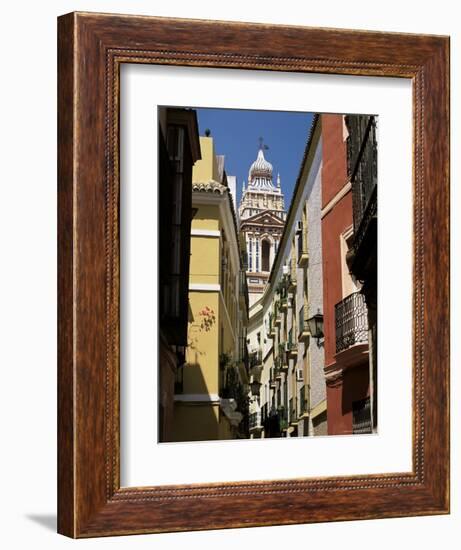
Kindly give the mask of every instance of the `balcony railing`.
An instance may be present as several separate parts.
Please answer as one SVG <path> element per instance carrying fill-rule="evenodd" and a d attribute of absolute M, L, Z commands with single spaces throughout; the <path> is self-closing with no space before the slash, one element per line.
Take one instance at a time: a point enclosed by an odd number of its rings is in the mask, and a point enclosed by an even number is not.
<path fill-rule="evenodd" d="M 280 406 L 277 411 L 278 413 L 280 430 L 284 430 L 288 428 L 287 413 L 286 409 L 284 406 Z"/>
<path fill-rule="evenodd" d="M 280 327 L 281 325 L 281 318 L 279 302 L 278 301 L 275 303 L 274 310 L 274 325 Z"/>
<path fill-rule="evenodd" d="M 244 270 L 241 270 L 239 274 L 239 297 L 241 301 L 242 299 L 242 305 L 246 305 L 247 311 L 249 308 L 249 301 L 248 292 L 247 279 L 246 274 Z"/>
<path fill-rule="evenodd" d="M 297 261 L 299 267 L 303 267 L 307 264 L 309 256 L 307 248 L 307 240 L 304 228 L 298 232 L 297 239 Z"/>
<path fill-rule="evenodd" d="M 299 414 L 302 415 L 308 412 L 308 402 L 306 394 L 306 386 L 302 386 L 302 387 L 299 392 L 299 407 L 300 409 Z"/>
<path fill-rule="evenodd" d="M 309 329 L 307 321 L 307 308 L 304 306 L 300 308 L 299 315 L 299 340 L 304 341 L 308 339 L 310 335 Z"/>
<path fill-rule="evenodd" d="M 250 353 L 249 356 L 248 360 L 249 370 L 257 368 L 262 368 L 262 350 L 258 350 Z"/>
<path fill-rule="evenodd" d="M 277 379 L 281 379 L 282 371 L 282 362 L 281 357 L 277 357 L 275 360 L 274 367 L 274 377 Z"/>
<path fill-rule="evenodd" d="M 289 404 L 290 410 L 290 423 L 293 424 L 297 423 L 298 418 L 297 409 L 297 401 L 296 397 L 294 398 L 290 398 Z"/>
<path fill-rule="evenodd" d="M 283 371 L 288 370 L 289 364 L 288 357 L 288 353 L 285 348 L 285 346 L 286 346 L 284 342 L 279 343 L 278 356 L 280 360 L 280 367 Z"/>
<path fill-rule="evenodd" d="M 287 349 L 288 353 L 292 355 L 296 355 L 297 353 L 297 344 L 296 340 L 293 339 L 293 329 L 290 329 L 288 336 Z"/>
<path fill-rule="evenodd" d="M 287 275 L 288 279 L 288 286 L 289 290 L 294 291 L 296 288 L 297 282 L 296 269 L 292 268 L 290 273 Z"/>
<path fill-rule="evenodd" d="M 271 313 L 269 315 L 269 322 L 268 333 L 268 337 L 272 339 L 275 338 L 275 322 L 274 315 L 275 314 Z"/>
<path fill-rule="evenodd" d="M 352 115 L 347 117 L 347 124 L 349 128 L 348 148 L 348 167 L 351 178 L 352 186 L 353 210 L 354 232 L 356 235 L 377 184 L 377 153 L 376 130 L 376 121 L 374 116 L 362 116 Z"/>
<path fill-rule="evenodd" d="M 271 367 L 270 372 L 270 379 L 269 384 L 271 388 L 275 388 L 276 386 L 276 372 L 275 367 Z"/>
<path fill-rule="evenodd" d="M 261 412 L 256 412 L 249 415 L 249 430 L 252 431 L 258 430 L 262 429 L 262 425 Z"/>
<path fill-rule="evenodd" d="M 336 342 L 336 354 L 360 343 L 366 343 L 368 340 L 368 329 L 367 310 L 364 297 L 359 291 L 350 295 L 344 299 L 335 306 Z"/>
<path fill-rule="evenodd" d="M 239 338 L 239 358 L 240 362 L 244 364 L 246 370 L 248 374 L 250 366 L 250 361 L 247 344 L 247 340 L 246 335 L 241 335 Z"/>
<path fill-rule="evenodd" d="M 289 282 L 287 276 L 288 275 L 283 275 L 283 276 L 279 283 L 278 284 L 277 288 L 277 292 L 280 298 L 279 304 L 279 308 L 281 311 L 285 311 L 287 309 L 288 305 L 288 286 Z"/>
<path fill-rule="evenodd" d="M 280 280 L 277 286 L 277 291 L 281 299 L 282 298 L 286 298 L 288 295 L 288 279 L 286 274 L 284 274 Z"/>

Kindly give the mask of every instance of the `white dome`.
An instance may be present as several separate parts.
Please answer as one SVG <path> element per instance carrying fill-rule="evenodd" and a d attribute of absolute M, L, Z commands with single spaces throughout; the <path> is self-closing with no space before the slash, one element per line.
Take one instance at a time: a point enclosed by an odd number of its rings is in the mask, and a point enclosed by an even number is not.
<path fill-rule="evenodd" d="M 266 189 L 272 189 L 273 187 L 272 178 L 273 168 L 272 164 L 265 159 L 264 154 L 262 149 L 260 149 L 256 160 L 252 164 L 249 171 L 248 186 Z"/>
<path fill-rule="evenodd" d="M 260 176 L 272 179 L 272 173 L 273 169 L 272 164 L 267 161 L 264 156 L 263 150 L 260 148 L 257 158 L 253 163 L 250 168 L 249 174 L 251 179 Z"/>

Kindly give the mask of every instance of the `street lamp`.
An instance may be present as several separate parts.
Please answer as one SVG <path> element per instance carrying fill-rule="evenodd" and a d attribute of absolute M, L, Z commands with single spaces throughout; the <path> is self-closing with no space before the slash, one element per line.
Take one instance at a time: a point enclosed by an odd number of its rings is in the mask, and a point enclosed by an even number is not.
<path fill-rule="evenodd" d="M 317 314 L 307 320 L 308 325 L 311 336 L 317 339 L 317 344 L 319 344 L 319 340 L 324 336 L 323 327 L 324 324 L 323 319 L 323 314 L 321 314 L 319 308 Z"/>

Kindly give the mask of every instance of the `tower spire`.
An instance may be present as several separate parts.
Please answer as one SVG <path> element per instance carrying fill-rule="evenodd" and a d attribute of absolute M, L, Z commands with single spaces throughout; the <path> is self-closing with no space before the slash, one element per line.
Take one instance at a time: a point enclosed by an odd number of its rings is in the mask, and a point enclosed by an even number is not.
<path fill-rule="evenodd" d="M 277 179 L 277 188 L 280 189 L 281 187 L 280 175 L 278 172 Z"/>

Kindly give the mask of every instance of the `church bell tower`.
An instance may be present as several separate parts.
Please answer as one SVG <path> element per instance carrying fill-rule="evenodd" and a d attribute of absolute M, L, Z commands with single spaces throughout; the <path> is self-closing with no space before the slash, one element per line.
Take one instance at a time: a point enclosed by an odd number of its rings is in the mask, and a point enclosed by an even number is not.
<path fill-rule="evenodd" d="M 278 248 L 285 224 L 286 216 L 284 201 L 284 196 L 281 190 L 280 174 L 277 176 L 276 187 L 273 183 L 273 165 L 264 158 L 264 147 L 261 139 L 261 143 L 256 160 L 252 164 L 249 170 L 247 188 L 243 182 L 242 196 L 239 207 L 240 232 L 245 236 L 248 258 L 247 281 L 250 307 L 263 295 Z"/>

